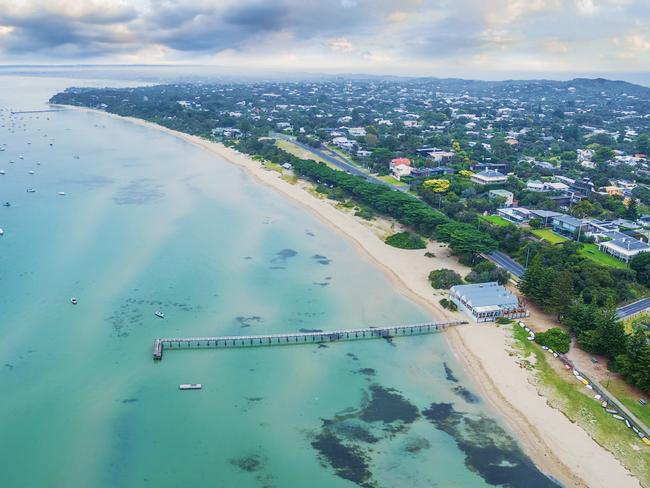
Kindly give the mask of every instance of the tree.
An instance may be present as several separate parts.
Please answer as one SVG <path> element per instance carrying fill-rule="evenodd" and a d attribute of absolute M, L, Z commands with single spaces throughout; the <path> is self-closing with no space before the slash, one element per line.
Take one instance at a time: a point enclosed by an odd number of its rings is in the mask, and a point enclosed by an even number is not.
<path fill-rule="evenodd" d="M 594 215 L 595 211 L 596 211 L 596 207 L 593 203 L 586 199 L 584 199 L 572 206 L 570 214 L 571 213 L 574 217 L 579 218 L 584 218 L 589 216 Z"/>
<path fill-rule="evenodd" d="M 430 272 L 429 276 L 429 280 L 433 288 L 440 289 L 448 289 L 453 286 L 458 285 L 462 283 L 462 279 L 460 275 L 456 272 L 452 270 L 443 268 L 442 269 L 434 270 Z"/>
<path fill-rule="evenodd" d="M 646 134 L 642 134 L 638 136 L 636 143 L 636 148 L 638 152 L 642 153 L 647 155 L 650 154 L 650 137 Z"/>
<path fill-rule="evenodd" d="M 441 225 L 436 228 L 436 235 L 439 240 L 449 243 L 450 247 L 455 254 L 469 254 L 486 253 L 490 252 L 496 248 L 496 242 L 488 235 L 467 224 L 455 222 Z"/>
<path fill-rule="evenodd" d="M 424 182 L 423 185 L 426 188 L 431 189 L 435 193 L 444 193 L 448 191 L 450 186 L 449 180 L 443 179 L 429 179 Z"/>
<path fill-rule="evenodd" d="M 650 253 L 638 253 L 630 262 L 630 268 L 636 272 L 636 277 L 637 281 L 646 286 L 650 286 Z"/>
<path fill-rule="evenodd" d="M 535 337 L 535 342 L 551 349 L 556 352 L 564 354 L 569 351 L 571 340 L 569 334 L 561 329 L 556 327 L 543 332 L 538 332 Z"/>

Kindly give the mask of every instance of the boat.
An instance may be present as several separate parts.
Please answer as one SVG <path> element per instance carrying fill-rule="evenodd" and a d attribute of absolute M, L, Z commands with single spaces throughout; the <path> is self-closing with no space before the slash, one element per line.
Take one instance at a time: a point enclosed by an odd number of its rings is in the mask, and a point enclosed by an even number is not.
<path fill-rule="evenodd" d="M 179 387 L 180 390 L 197 390 L 202 389 L 202 384 L 180 384 Z"/>
<path fill-rule="evenodd" d="M 606 412 L 612 414 L 617 414 L 618 412 L 617 410 L 611 409 L 606 409 Z"/>
<path fill-rule="evenodd" d="M 35 172 L 33 170 L 31 170 L 27 172 L 29 173 L 27 174 L 33 175 Z"/>
<path fill-rule="evenodd" d="M 608 403 L 607 401 L 603 401 L 601 404 L 602 407 L 605 408 L 607 407 Z"/>
<path fill-rule="evenodd" d="M 165 314 L 160 311 L 156 311 L 154 312 L 155 316 L 156 316 L 163 319 L 165 318 Z"/>
<path fill-rule="evenodd" d="M 4 235 L 4 231 L 1 227 L 0 230 L 0 236 Z"/>
<path fill-rule="evenodd" d="M 26 191 L 26 192 L 31 193 L 33 193 L 37 191 L 33 188 L 28 188 Z"/>
<path fill-rule="evenodd" d="M 616 414 L 613 414 L 612 417 L 618 420 L 625 420 L 624 417 L 621 416 Z"/>
<path fill-rule="evenodd" d="M 65 192 L 61 191 L 57 193 L 59 194 L 57 195 L 61 196 L 65 196 L 66 194 Z"/>
<path fill-rule="evenodd" d="M 70 302 L 74 305 L 75 305 L 79 302 L 78 301 L 76 297 L 72 297 L 70 300 Z"/>
<path fill-rule="evenodd" d="M 3 206 L 8 207 L 12 206 L 11 205 L 11 203 L 9 202 L 5 202 L 3 205 Z"/>
<path fill-rule="evenodd" d="M 0 175 L 2 175 L 6 174 L 4 170 L 0 170 Z"/>
<path fill-rule="evenodd" d="M 630 428 L 631 428 L 631 423 L 626 419 L 624 420 L 627 427 Z"/>

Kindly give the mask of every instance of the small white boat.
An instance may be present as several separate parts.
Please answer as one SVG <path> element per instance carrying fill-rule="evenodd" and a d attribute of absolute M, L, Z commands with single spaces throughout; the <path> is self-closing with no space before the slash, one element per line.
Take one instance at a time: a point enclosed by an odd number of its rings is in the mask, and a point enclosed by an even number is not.
<path fill-rule="evenodd" d="M 197 390 L 202 389 L 202 384 L 180 384 L 179 387 L 180 390 Z"/>
<path fill-rule="evenodd" d="M 37 191 L 33 188 L 28 188 L 26 191 L 26 192 L 31 193 L 33 193 Z"/>
<path fill-rule="evenodd" d="M 623 417 L 619 415 L 616 414 L 612 415 L 612 417 L 618 420 L 625 420 L 624 417 Z"/>
<path fill-rule="evenodd" d="M 65 196 L 66 194 L 65 192 L 61 191 L 57 193 L 59 194 L 57 195 L 61 196 Z"/>
<path fill-rule="evenodd" d="M 19 159 L 22 159 L 20 160 L 24 159 L 24 156 L 20 155 L 22 156 L 19 156 Z"/>
<path fill-rule="evenodd" d="M 606 409 L 606 412 L 612 414 L 617 414 L 617 410 L 611 409 Z"/>
<path fill-rule="evenodd" d="M 165 314 L 160 311 L 156 311 L 154 312 L 155 316 L 156 316 L 163 319 L 165 318 Z"/>
<path fill-rule="evenodd" d="M 6 174 L 4 170 L 0 170 L 0 175 L 5 175 Z"/>
<path fill-rule="evenodd" d="M 32 175 L 36 173 L 32 170 L 31 170 L 27 172 L 29 173 L 28 174 Z"/>
<path fill-rule="evenodd" d="M 0 230 L 0 236 L 4 235 L 4 231 L 1 227 Z"/>
<path fill-rule="evenodd" d="M 605 408 L 608 406 L 608 402 L 607 401 L 603 401 L 601 404 L 602 407 Z"/>
<path fill-rule="evenodd" d="M 70 300 L 70 302 L 74 305 L 75 305 L 79 302 L 78 301 L 76 297 L 72 297 Z"/>

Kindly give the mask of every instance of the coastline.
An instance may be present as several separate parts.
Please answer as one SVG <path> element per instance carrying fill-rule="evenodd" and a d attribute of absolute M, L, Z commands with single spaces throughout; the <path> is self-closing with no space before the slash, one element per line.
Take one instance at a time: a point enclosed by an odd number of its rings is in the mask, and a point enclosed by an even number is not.
<path fill-rule="evenodd" d="M 523 449 L 543 471 L 550 474 L 566 486 L 584 487 L 613 486 L 641 486 L 609 451 L 598 445 L 585 431 L 548 404 L 531 382 L 531 373 L 519 366 L 508 350 L 508 328 L 500 327 L 468 325 L 450 329 L 445 336 L 454 354 L 470 374 L 484 399 L 492 405 L 514 432 Z M 437 302 L 444 294 L 434 294 L 427 277 L 430 270 L 442 267 L 453 269 L 464 275 L 470 271 L 450 255 L 448 248 L 435 243 L 428 243 L 427 250 L 435 254 L 435 258 L 424 257 L 425 250 L 412 251 L 393 248 L 384 244 L 382 238 L 397 226 L 385 219 L 379 219 L 374 223 L 368 223 L 336 207 L 334 202 L 316 197 L 309 190 L 312 186 L 301 182 L 293 184 L 282 178 L 280 173 L 269 170 L 248 156 L 221 144 L 176 131 L 139 119 L 121 116 L 87 108 L 65 106 L 77 110 L 101 114 L 162 131 L 196 145 L 244 169 L 257 181 L 279 192 L 317 217 L 354 244 L 359 253 L 389 276 L 397 291 L 421 305 L 437 320 L 457 319 L 463 317 L 460 313 L 449 312 Z"/>

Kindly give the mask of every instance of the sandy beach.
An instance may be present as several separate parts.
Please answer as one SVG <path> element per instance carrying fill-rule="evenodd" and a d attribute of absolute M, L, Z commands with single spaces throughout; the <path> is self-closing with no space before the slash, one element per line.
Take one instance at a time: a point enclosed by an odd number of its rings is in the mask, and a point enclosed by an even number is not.
<path fill-rule="evenodd" d="M 545 398 L 538 393 L 532 373 L 519 365 L 510 345 L 511 336 L 509 327 L 499 327 L 491 325 L 469 325 L 453 328 L 445 334 L 453 351 L 469 372 L 482 396 L 500 413 L 517 437 L 525 451 L 538 466 L 566 486 L 587 487 L 634 487 L 641 486 L 614 456 L 591 439 L 587 433 L 557 410 L 548 405 Z M 353 242 L 363 256 L 384 271 L 392 280 L 396 290 L 425 307 L 434 320 L 465 319 L 463 315 L 447 311 L 437 302 L 446 295 L 432 290 L 427 277 L 431 270 L 441 268 L 455 269 L 464 277 L 470 270 L 459 264 L 446 247 L 434 242 L 429 243 L 427 250 L 436 256 L 432 258 L 424 257 L 425 250 L 402 250 L 385 245 L 382 238 L 400 229 L 395 223 L 382 219 L 367 222 L 337 207 L 335 202 L 314 195 L 309 184 L 301 181 L 294 184 L 282 178 L 280 173 L 267 169 L 259 162 L 226 146 L 172 130 L 138 119 L 121 117 L 103 112 L 99 113 L 160 130 L 202 147 L 217 156 L 243 168 L 259 182 L 273 188 L 311 212 L 346 238 Z M 79 110 L 96 111 L 74 107 Z"/>

